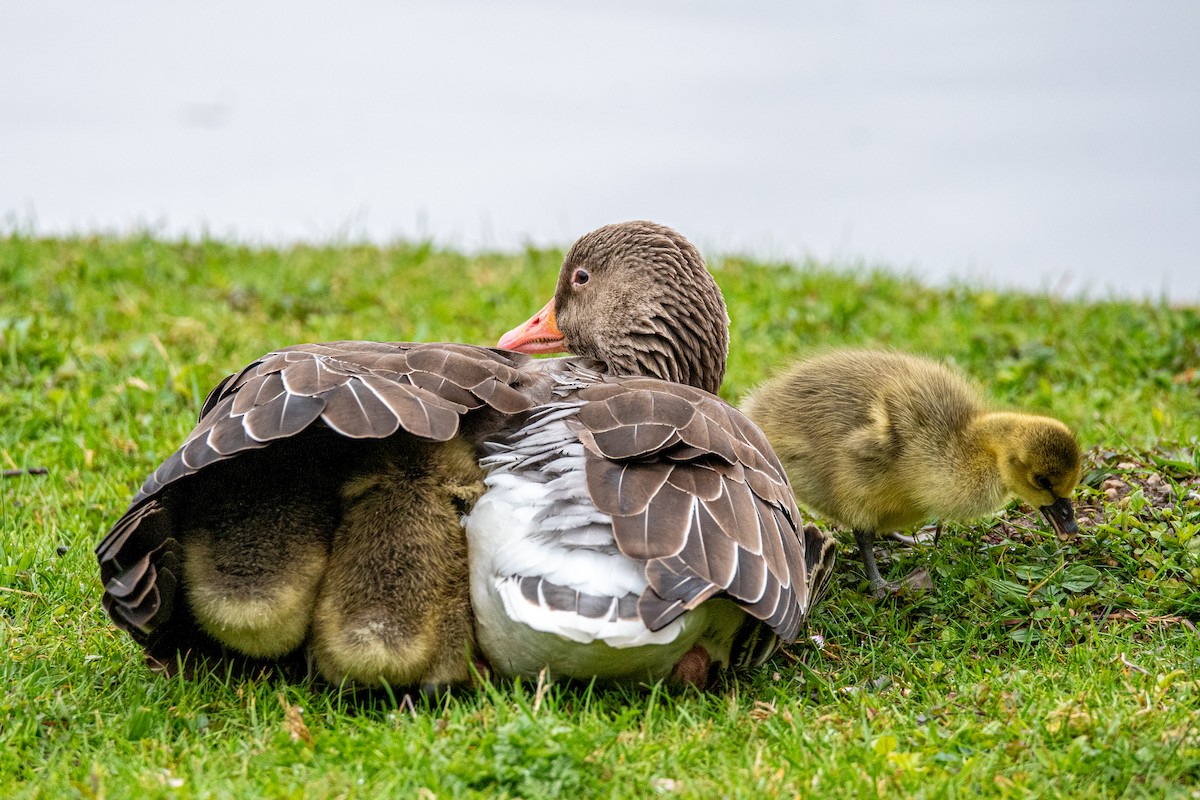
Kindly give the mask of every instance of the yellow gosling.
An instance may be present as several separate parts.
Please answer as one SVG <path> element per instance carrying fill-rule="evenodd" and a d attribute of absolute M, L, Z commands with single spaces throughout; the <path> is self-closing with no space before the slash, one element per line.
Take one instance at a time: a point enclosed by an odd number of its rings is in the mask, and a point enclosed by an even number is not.
<path fill-rule="evenodd" d="M 831 520 L 853 530 L 873 593 L 877 598 L 896 588 L 881 578 L 872 551 L 874 534 L 911 527 L 930 519 L 968 521 L 997 512 L 1013 495 L 1039 509 L 1059 534 L 1077 531 L 1070 495 L 1080 479 L 1080 451 L 1074 435 L 1063 423 L 1049 417 L 990 409 L 976 388 L 959 373 L 935 361 L 901 353 L 850 349 L 829 352 L 796 363 L 755 390 L 742 404 L 742 410 L 761 427 L 786 469 L 798 501 Z"/>

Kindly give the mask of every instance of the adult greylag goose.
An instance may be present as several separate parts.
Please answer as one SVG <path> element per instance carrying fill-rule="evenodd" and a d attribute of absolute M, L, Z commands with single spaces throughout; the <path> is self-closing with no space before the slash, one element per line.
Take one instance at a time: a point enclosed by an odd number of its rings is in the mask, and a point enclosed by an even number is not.
<path fill-rule="evenodd" d="M 1078 530 L 1070 497 L 1080 479 L 1081 462 L 1078 442 L 1066 425 L 1053 418 L 990 408 L 970 381 L 943 364 L 903 353 L 849 349 L 837 350 L 797 362 L 749 394 L 740 407 L 761 427 L 787 470 L 798 501 L 823 516 L 853 530 L 873 594 L 878 598 L 897 587 L 881 578 L 873 556 L 874 534 L 903 529 L 933 518 L 965 522 L 996 512 L 1014 495 L 1038 509 L 1060 535 Z"/>
<path fill-rule="evenodd" d="M 724 371 L 728 326 L 720 293 L 694 247 L 668 227 L 636 222 L 604 227 L 579 239 L 565 259 L 554 300 L 540 320 L 557 313 L 566 341 L 554 340 L 533 323 L 501 343 L 532 351 L 568 348 L 578 357 L 539 360 L 520 352 L 455 344 L 344 342 L 291 347 L 270 353 L 220 383 L 204 403 L 196 430 L 148 480 L 98 549 L 107 612 L 160 662 L 189 647 L 274 659 L 305 649 L 319 673 L 333 683 L 435 687 L 468 681 L 473 650 L 505 676 L 549 669 L 567 676 L 640 679 L 670 677 L 703 684 L 710 667 L 758 663 L 779 639 L 795 639 L 831 568 L 832 541 L 800 520 L 782 467 L 756 427 L 714 395 Z"/>
<path fill-rule="evenodd" d="M 715 395 L 724 376 L 729 327 L 723 299 L 696 248 L 672 229 L 644 222 L 604 227 L 582 238 L 566 255 L 553 298 L 532 318 L 500 339 L 498 346 L 530 353 L 570 352 L 593 360 L 570 358 L 539 362 L 553 377 L 552 398 L 506 437 L 488 444 L 486 492 L 465 521 L 471 552 L 471 587 L 480 647 L 494 669 L 504 674 L 535 675 L 543 668 L 574 678 L 653 679 L 671 676 L 703 685 L 711 669 L 758 664 L 773 651 L 777 635 L 790 642 L 831 574 L 834 541 L 811 525 L 802 528 L 780 464 L 757 428 Z"/>

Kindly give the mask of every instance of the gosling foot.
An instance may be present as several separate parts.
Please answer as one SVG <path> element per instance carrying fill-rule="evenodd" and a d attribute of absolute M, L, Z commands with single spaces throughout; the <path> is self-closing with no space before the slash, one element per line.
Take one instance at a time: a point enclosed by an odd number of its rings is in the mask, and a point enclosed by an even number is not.
<path fill-rule="evenodd" d="M 928 568 L 922 566 L 913 570 L 900 581 L 900 587 L 902 591 L 913 594 L 923 594 L 932 591 L 933 585 L 932 581 Z"/>
<path fill-rule="evenodd" d="M 918 567 L 898 581 L 886 581 L 881 578 L 877 583 L 872 581 L 871 590 L 873 597 L 877 600 L 882 600 L 889 596 L 912 595 L 919 595 L 932 591 L 933 585 L 927 567 Z"/>
<path fill-rule="evenodd" d="M 918 567 L 898 582 L 885 580 L 881 575 L 875 560 L 873 548 L 874 538 L 872 532 L 856 531 L 854 533 L 872 596 L 877 600 L 904 593 L 921 594 L 932 590 L 932 582 L 926 567 Z"/>

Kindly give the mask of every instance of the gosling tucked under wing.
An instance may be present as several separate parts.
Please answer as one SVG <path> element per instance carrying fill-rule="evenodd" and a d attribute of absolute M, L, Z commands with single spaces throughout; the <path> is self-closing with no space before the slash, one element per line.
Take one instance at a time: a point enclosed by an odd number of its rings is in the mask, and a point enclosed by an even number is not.
<path fill-rule="evenodd" d="M 873 591 L 878 596 L 887 588 L 875 565 L 871 546 L 873 533 L 910 527 L 931 518 L 966 521 L 996 512 L 1014 494 L 1040 510 L 1059 533 L 1077 530 L 1069 497 L 1080 478 L 1080 452 L 1074 436 L 1062 422 L 1046 417 L 989 410 L 978 392 L 963 376 L 942 364 L 906 354 L 863 350 L 837 350 L 796 363 L 748 395 L 741 407 L 760 426 L 786 468 L 798 500 L 824 516 L 854 530 Z"/>
<path fill-rule="evenodd" d="M 308 642 L 317 668 L 329 681 L 406 685 L 459 683 L 468 679 L 472 621 L 466 589 L 465 542 L 458 518 L 484 489 L 474 443 L 481 433 L 533 408 L 540 379 L 527 356 L 462 345 L 338 342 L 285 348 L 269 354 L 222 382 L 206 399 L 198 425 L 182 446 L 149 477 L 126 512 L 96 549 L 105 589 L 103 603 L 117 625 L 131 633 L 152 658 L 170 667 L 176 651 L 226 649 L 255 658 L 278 658 Z"/>
<path fill-rule="evenodd" d="M 573 591 L 575 609 L 594 622 L 601 596 L 635 638 L 687 617 L 690 630 L 718 604 L 729 606 L 721 630 L 737 630 L 738 644 L 713 656 L 760 661 L 777 635 L 793 639 L 829 571 L 830 542 L 812 527 L 799 539 L 795 507 L 778 462 L 754 426 L 716 398 L 678 384 L 600 374 L 622 371 L 623 360 L 549 359 L 462 345 L 343 342 L 290 348 L 272 353 L 222 382 L 206 401 L 196 431 L 145 483 L 127 512 L 97 548 L 105 589 L 104 603 L 113 619 L 162 661 L 178 650 L 213 643 L 254 657 L 275 657 L 306 643 L 326 678 L 399 684 L 460 682 L 465 676 L 470 639 L 464 536 L 457 517 L 473 507 L 471 570 L 480 571 L 475 538 L 500 544 L 530 535 L 550 545 L 534 558 L 549 570 L 517 573 L 521 596 L 552 615 L 564 610 Z M 645 222 L 603 228 L 581 239 L 564 265 L 564 276 L 585 265 L 623 264 L 614 271 L 663 301 L 654 310 L 682 315 L 677 273 L 652 265 L 695 250 L 674 232 Z M 644 336 L 656 374 L 716 386 L 724 367 L 723 339 L 718 356 L 680 367 L 654 333 L 671 319 L 635 319 L 608 312 L 595 315 L 578 333 L 579 350 L 603 357 Z M 648 667 L 621 672 L 640 677 L 677 672 L 696 679 L 696 658 L 659 645 L 683 640 L 674 629 L 656 639 Z M 581 588 L 554 577 L 572 567 L 561 555 L 589 549 L 601 558 L 596 573 L 626 574 L 614 590 L 603 577 Z M 520 529 L 484 525 L 485 511 L 512 506 L 512 484 L 526 494 L 518 504 L 554 510 Z M 615 672 L 584 656 L 562 671 L 583 676 Z M 480 611 L 480 637 L 493 642 L 498 634 L 485 617 L 490 606 Z M 547 649 L 533 659 L 555 668 L 562 647 Z M 552 439 L 543 455 L 534 455 L 539 435 Z"/>

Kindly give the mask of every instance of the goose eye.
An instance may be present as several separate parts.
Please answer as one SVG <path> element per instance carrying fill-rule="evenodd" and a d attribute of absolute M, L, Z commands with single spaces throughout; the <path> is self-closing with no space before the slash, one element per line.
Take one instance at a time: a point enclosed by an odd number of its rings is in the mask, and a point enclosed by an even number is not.
<path fill-rule="evenodd" d="M 1042 488 L 1048 491 L 1052 490 L 1051 482 L 1047 476 L 1041 475 L 1037 475 L 1034 479 L 1035 483 Z"/>
<path fill-rule="evenodd" d="M 573 273 L 572 280 L 572 285 L 581 286 L 587 284 L 590 279 L 590 275 L 588 271 L 582 268 L 577 270 Z"/>

